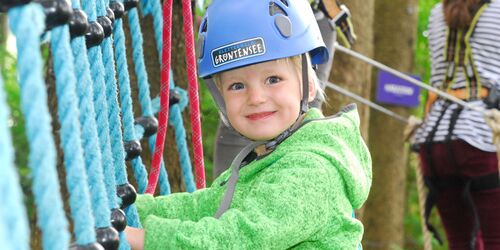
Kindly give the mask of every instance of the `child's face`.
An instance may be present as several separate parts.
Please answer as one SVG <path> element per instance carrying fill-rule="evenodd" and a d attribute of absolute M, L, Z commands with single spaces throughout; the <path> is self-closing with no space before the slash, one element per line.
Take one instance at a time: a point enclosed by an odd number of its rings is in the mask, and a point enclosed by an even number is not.
<path fill-rule="evenodd" d="M 300 107 L 302 85 L 300 81 L 301 77 L 297 69 L 290 60 L 279 60 L 266 62 L 252 65 L 228 71 L 221 73 L 220 78 L 221 82 L 220 86 L 222 95 L 226 105 L 227 116 L 233 128 L 246 137 L 253 140 L 267 140 L 272 139 L 291 126 L 298 118 Z M 313 101 L 315 92 L 314 84 L 309 84 L 309 101 Z"/>

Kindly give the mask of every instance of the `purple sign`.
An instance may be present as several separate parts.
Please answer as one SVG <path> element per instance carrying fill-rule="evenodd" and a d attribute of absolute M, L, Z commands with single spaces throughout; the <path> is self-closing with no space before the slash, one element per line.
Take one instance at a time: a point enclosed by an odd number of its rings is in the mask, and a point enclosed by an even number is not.
<path fill-rule="evenodd" d="M 376 96 L 377 102 L 388 104 L 391 104 L 408 107 L 415 107 L 419 105 L 419 87 L 411 83 L 406 80 L 402 79 L 384 71 L 380 71 L 378 77 L 377 90 L 377 94 Z M 410 76 L 420 81 L 420 77 L 413 75 Z"/>

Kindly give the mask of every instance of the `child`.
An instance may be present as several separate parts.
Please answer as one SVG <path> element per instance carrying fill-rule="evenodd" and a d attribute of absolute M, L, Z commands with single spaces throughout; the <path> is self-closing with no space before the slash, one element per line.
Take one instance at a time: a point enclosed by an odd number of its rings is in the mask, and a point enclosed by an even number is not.
<path fill-rule="evenodd" d="M 292 249 L 357 249 L 363 232 L 363 225 L 352 216 L 353 209 L 359 208 L 367 198 L 371 182 L 371 158 L 359 132 L 359 118 L 353 104 L 334 117 L 324 118 L 318 109 L 308 107 L 307 103 L 314 99 L 318 84 L 310 63 L 323 63 L 329 56 L 307 0 L 215 0 L 208 8 L 200 27 L 199 40 L 199 69 L 201 77 L 215 79 L 209 83 L 224 120 L 238 132 L 254 142 L 242 150 L 232 163 L 231 168 L 214 181 L 211 187 L 191 193 L 178 193 L 164 197 L 140 196 L 136 203 L 144 229 L 126 228 L 126 235 L 133 249 Z"/>

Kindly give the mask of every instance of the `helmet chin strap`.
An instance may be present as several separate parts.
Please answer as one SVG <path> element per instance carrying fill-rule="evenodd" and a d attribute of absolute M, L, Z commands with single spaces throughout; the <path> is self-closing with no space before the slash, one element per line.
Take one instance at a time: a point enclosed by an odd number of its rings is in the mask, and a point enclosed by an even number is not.
<path fill-rule="evenodd" d="M 302 87 L 302 98 L 300 104 L 300 111 L 298 116 L 295 122 L 287 129 L 271 140 L 265 144 L 266 146 L 266 151 L 272 151 L 278 145 L 288 137 L 295 132 L 295 130 L 299 127 L 302 122 L 301 116 L 306 113 L 309 108 L 308 100 L 309 98 L 309 84 L 308 69 L 307 56 L 305 53 L 301 55 Z"/>
<path fill-rule="evenodd" d="M 307 59 L 306 54 L 302 54 L 302 75 L 303 95 L 300 106 L 300 112 L 295 122 L 287 129 L 271 140 L 267 141 L 255 141 L 248 145 L 240 151 L 231 164 L 232 169 L 230 178 L 227 182 L 226 190 L 214 217 L 218 219 L 229 209 L 233 198 L 237 181 L 239 177 L 239 173 L 243 160 L 253 151 L 258 147 L 265 144 L 266 155 L 273 151 L 279 144 L 295 132 L 299 128 L 302 123 L 302 117 L 308 109 L 309 84 L 308 77 Z M 225 105 L 221 96 L 212 80 L 208 85 L 219 108 L 225 119 L 227 119 L 227 115 L 225 111 Z M 215 89 L 210 88 L 211 84 Z"/>
<path fill-rule="evenodd" d="M 302 67 L 301 65 L 302 71 L 302 84 L 303 88 L 302 89 L 303 93 L 301 102 L 300 113 L 301 114 L 305 113 L 309 109 L 308 105 L 309 93 L 309 82 L 308 71 L 307 58 L 306 54 L 302 54 L 301 57 Z"/>

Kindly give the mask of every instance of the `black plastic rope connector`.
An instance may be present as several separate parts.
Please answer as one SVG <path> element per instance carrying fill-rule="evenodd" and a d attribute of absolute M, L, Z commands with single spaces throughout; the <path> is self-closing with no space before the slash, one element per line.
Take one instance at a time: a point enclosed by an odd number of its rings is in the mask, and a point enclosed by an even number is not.
<path fill-rule="evenodd" d="M 127 225 L 127 219 L 125 214 L 123 210 L 119 208 L 115 208 L 111 210 L 111 225 L 119 232 L 123 232 Z"/>
<path fill-rule="evenodd" d="M 111 20 L 106 16 L 99 16 L 98 18 L 97 16 L 97 21 L 101 26 L 103 29 L 104 33 L 104 37 L 107 38 L 112 34 L 113 27 L 112 24 Z"/>
<path fill-rule="evenodd" d="M 125 160 L 128 161 L 132 160 L 138 157 L 142 152 L 142 147 L 139 141 L 137 140 L 132 140 L 124 143 L 124 149 L 126 153 L 126 156 Z"/>
<path fill-rule="evenodd" d="M 104 40 L 104 32 L 103 28 L 98 22 L 94 21 L 89 23 L 89 26 L 85 35 L 87 49 L 98 45 Z"/>
<path fill-rule="evenodd" d="M 158 122 L 156 118 L 152 116 L 147 116 L 149 117 L 140 117 L 136 118 L 134 123 L 140 125 L 144 128 L 144 131 L 143 138 L 149 137 L 157 133 L 158 127 Z"/>
<path fill-rule="evenodd" d="M 109 8 L 113 11 L 115 19 L 115 20 L 118 19 L 122 18 L 125 12 L 125 8 L 123 4 L 121 2 L 117 1 L 111 1 L 109 5 Z"/>
<path fill-rule="evenodd" d="M 55 27 L 66 24 L 68 23 L 72 15 L 73 10 L 67 1 L 63 0 L 46 0 L 39 3 L 44 7 L 44 12 L 46 16 L 46 30 L 50 30 Z"/>
<path fill-rule="evenodd" d="M 97 228 L 96 231 L 96 241 L 101 245 L 107 250 L 114 250 L 118 249 L 120 239 L 118 231 L 114 228 L 112 227 L 107 227 L 103 228 Z"/>
<path fill-rule="evenodd" d="M 115 19 L 115 15 L 112 9 L 108 7 L 106 9 L 106 17 L 108 17 L 108 18 L 111 22 L 112 26 L 114 24 L 116 17 Z"/>
<path fill-rule="evenodd" d="M 176 90 L 174 89 L 171 93 L 169 99 L 169 106 L 171 106 L 179 103 L 182 97 L 180 93 Z"/>
<path fill-rule="evenodd" d="M 138 6 L 139 0 L 125 0 L 123 3 L 125 11 L 129 11 L 129 10 L 137 7 Z"/>
<path fill-rule="evenodd" d="M 120 209 L 124 209 L 133 204 L 137 198 L 137 194 L 135 189 L 131 184 L 127 183 L 120 185 L 118 185 L 116 190 L 117 194 L 118 197 L 121 198 L 121 204 Z"/>
<path fill-rule="evenodd" d="M 30 3 L 32 1 L 30 0 L 1 0 L 0 3 L 0 12 L 8 12 L 11 8 L 26 4 Z"/>
<path fill-rule="evenodd" d="M 70 32 L 71 38 L 79 37 L 84 35 L 86 34 L 88 29 L 89 29 L 89 25 L 86 14 L 83 10 L 79 9 L 73 9 L 73 13 L 69 21 Z"/>

